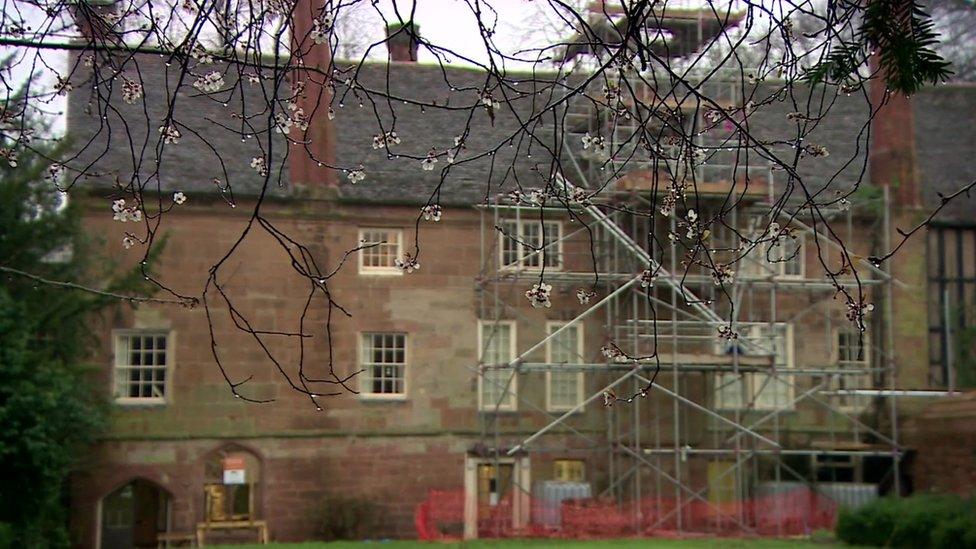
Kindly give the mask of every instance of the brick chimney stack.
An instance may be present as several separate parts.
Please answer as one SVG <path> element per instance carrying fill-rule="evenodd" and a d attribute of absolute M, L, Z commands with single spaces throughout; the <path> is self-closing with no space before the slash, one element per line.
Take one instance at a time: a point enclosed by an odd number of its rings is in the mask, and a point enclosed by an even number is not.
<path fill-rule="evenodd" d="M 317 45 L 309 34 L 316 26 L 314 22 L 321 18 L 327 0 L 297 0 L 292 17 L 292 64 L 302 63 L 291 74 L 291 85 L 300 84 L 303 88 L 296 102 L 309 118 L 309 124 L 304 136 L 307 146 L 291 145 L 289 153 L 289 170 L 292 183 L 313 188 L 336 188 L 339 180 L 337 171 L 326 166 L 336 166 L 335 155 L 336 143 L 334 126 L 327 116 L 332 98 L 330 87 L 326 84 L 333 71 L 333 59 L 329 40 Z"/>
<path fill-rule="evenodd" d="M 112 35 L 111 25 L 107 24 L 104 18 L 118 14 L 117 0 L 76 0 L 71 3 L 70 11 L 72 18 L 80 31 L 82 40 L 86 43 L 99 43 L 103 42 Z"/>
<path fill-rule="evenodd" d="M 410 21 L 405 24 L 395 23 L 388 26 L 386 30 L 389 60 L 395 62 L 416 62 L 418 58 L 419 40 L 419 26 Z"/>
<path fill-rule="evenodd" d="M 917 208 L 921 206 L 921 199 L 916 156 L 914 117 L 911 99 L 900 93 L 890 92 L 887 102 L 882 106 L 887 86 L 887 79 L 882 72 L 879 77 L 871 80 L 869 94 L 872 107 L 878 111 L 871 123 L 871 134 L 869 156 L 870 178 L 872 184 L 877 187 L 889 187 L 892 205 L 899 208 Z M 871 60 L 872 70 L 878 70 L 879 54 L 875 53 Z"/>

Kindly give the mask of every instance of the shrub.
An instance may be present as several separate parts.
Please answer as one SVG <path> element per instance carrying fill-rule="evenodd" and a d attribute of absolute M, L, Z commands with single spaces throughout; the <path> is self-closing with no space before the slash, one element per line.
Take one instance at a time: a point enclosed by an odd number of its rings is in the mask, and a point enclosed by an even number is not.
<path fill-rule="evenodd" d="M 8 523 L 4 522 L 0 522 L 0 549 L 10 549 L 14 546 L 13 539 L 13 527 Z"/>
<path fill-rule="evenodd" d="M 848 544 L 899 547 L 976 547 L 976 507 L 973 502 L 952 495 L 924 495 L 901 499 L 883 498 L 855 510 L 842 510 L 838 519 L 837 537 Z"/>
<path fill-rule="evenodd" d="M 328 540 L 359 540 L 368 538 L 370 533 L 376 525 L 377 507 L 373 502 L 364 499 L 348 497 L 327 498 L 322 505 L 322 534 Z"/>

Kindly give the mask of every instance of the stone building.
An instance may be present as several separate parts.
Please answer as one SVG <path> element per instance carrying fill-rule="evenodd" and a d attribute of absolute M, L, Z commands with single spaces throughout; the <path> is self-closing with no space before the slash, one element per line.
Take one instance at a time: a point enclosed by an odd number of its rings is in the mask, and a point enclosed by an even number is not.
<path fill-rule="evenodd" d="M 730 313 L 707 270 L 691 268 L 685 277 L 662 276 L 645 289 L 633 279 L 651 261 L 677 273 L 682 258 L 671 248 L 640 252 L 641 235 L 669 229 L 605 212 L 607 204 L 552 208 L 518 205 L 504 198 L 520 182 L 524 190 L 538 188 L 545 148 L 508 147 L 532 101 L 519 98 L 495 111 L 397 108 L 398 154 L 422 158 L 431 146 L 445 150 L 473 112 L 466 148 L 497 153 L 457 167 L 435 195 L 440 170 L 422 171 L 419 161 L 395 161 L 370 145 L 391 112 L 359 101 L 354 91 L 337 90 L 334 121 L 320 109 L 309 119 L 315 157 L 343 166 L 364 167 L 368 179 L 358 182 L 326 168 L 278 136 L 247 139 L 207 122 L 227 118 L 223 102 L 192 94 L 180 98 L 187 128 L 180 144 L 166 147 L 155 173 L 113 144 L 92 104 L 90 88 L 78 86 L 69 99 L 68 134 L 89 145 L 75 161 L 93 162 L 102 176 L 85 181 L 86 229 L 105 237 L 107 253 L 132 267 L 141 255 L 122 251 L 120 225 L 109 216 L 114 181 L 139 173 L 148 195 L 185 191 L 188 201 L 170 210 L 157 230 L 168 239 L 155 271 L 175 293 L 206 297 L 208 308 L 155 305 L 119 306 L 92 321 L 102 384 L 114 400 L 111 427 L 71 479 L 72 529 L 78 547 L 153 546 L 159 533 L 194 533 L 200 524 L 263 521 L 274 540 L 315 539 L 339 499 L 371 501 L 375 537 L 415 537 L 433 493 L 456 494 L 449 534 L 474 536 L 504 518 L 506 531 L 530 528 L 546 481 L 586 482 L 591 494 L 619 500 L 667 499 L 678 506 L 654 528 L 697 529 L 687 505 L 717 506 L 779 490 L 790 480 L 893 488 L 903 483 L 898 458 L 912 448 L 897 438 L 897 423 L 916 408 L 891 406 L 883 390 L 943 390 L 955 382 L 951 333 L 971 324 L 969 309 L 952 305 L 972 301 L 976 239 L 968 199 L 938 212 L 938 227 L 909 241 L 893 263 L 876 269 L 857 259 L 867 303 L 876 303 L 864 341 L 846 318 L 847 308 L 816 257 L 820 246 L 839 266 L 841 250 L 796 204 L 786 205 L 780 224 L 797 228 L 795 247 L 775 261 L 758 252 L 743 262 L 734 280 L 741 344 L 716 339 L 716 330 Z M 829 211 L 851 252 L 867 258 L 926 216 L 945 194 L 966 183 L 965 145 L 973 143 L 976 94 L 969 86 L 940 86 L 892 103 L 871 120 L 866 94 L 838 95 L 833 109 L 812 135 L 830 148 L 830 156 L 797 166 L 810 188 L 849 189 L 868 171 L 850 206 Z M 421 64 L 409 44 L 391 47 L 391 61 L 365 64 L 356 84 L 383 89 L 406 102 L 477 103 L 487 77 L 477 70 Z M 701 218 L 735 200 L 737 230 L 754 230 L 753 212 L 767 210 L 785 188 L 768 166 L 745 176 L 718 156 L 700 176 Z M 295 273 L 287 247 L 251 217 L 264 180 L 247 162 L 264 153 L 273 172 L 261 212 L 276 228 L 306 246 L 318 267 L 329 273 L 360 241 L 385 243 L 354 253 L 328 284 L 342 312 L 318 297 L 307 307 L 310 279 Z M 149 113 L 115 100 L 105 121 L 151 143 L 166 108 L 163 92 L 173 77 L 162 60 L 146 58 L 140 64 Z M 656 330 L 661 371 L 651 392 L 631 405 L 602 406 L 605 387 L 624 397 L 638 391 L 659 364 L 646 359 L 637 370 L 600 352 L 611 341 L 633 356 L 652 354 L 651 303 L 661 303 Z M 643 165 L 615 181 L 610 204 L 653 207 L 652 168 Z M 751 130 L 772 140 L 791 131 L 786 102 L 761 110 Z M 359 393 L 312 400 L 288 383 L 344 378 Z M 580 105 L 569 105 L 562 130 L 584 135 L 601 124 Z M 579 167 L 571 184 L 591 189 L 599 162 L 578 150 L 566 152 Z M 532 308 L 524 296 L 546 267 L 553 307 Z M 393 263 L 419 248 L 421 270 L 405 275 Z M 235 91 L 234 101 L 257 104 L 265 83 Z M 420 221 L 420 209 L 431 202 L 445 209 L 439 222 Z M 223 164 L 192 138 L 197 132 L 231 161 Z M 737 238 L 715 225 L 711 237 L 731 249 Z M 263 333 L 259 339 L 234 325 L 245 319 Z M 575 292 L 592 287 L 597 294 L 582 305 Z M 212 280 L 207 272 L 231 250 Z M 273 335 L 300 330 L 311 338 Z M 329 53 L 312 53 L 325 67 Z"/>

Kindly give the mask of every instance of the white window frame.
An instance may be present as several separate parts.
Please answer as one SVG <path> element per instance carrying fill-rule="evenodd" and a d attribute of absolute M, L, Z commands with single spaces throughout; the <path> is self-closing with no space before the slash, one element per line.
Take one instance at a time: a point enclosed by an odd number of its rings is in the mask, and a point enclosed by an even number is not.
<path fill-rule="evenodd" d="M 795 388 L 793 384 L 794 379 L 792 375 L 783 373 L 783 370 L 791 370 L 795 368 L 795 351 L 794 328 L 793 323 L 775 323 L 774 326 L 785 326 L 784 344 L 786 348 L 786 364 L 779 372 L 776 378 L 771 379 L 769 383 L 765 383 L 765 378 L 769 375 L 760 372 L 735 374 L 728 372 L 719 374 L 716 378 L 716 386 L 713 390 L 716 408 L 725 411 L 743 410 L 758 411 L 766 411 L 783 409 L 790 410 L 795 409 Z M 771 384 L 784 383 L 786 388 L 784 401 L 767 405 L 761 399 L 757 398 L 757 391 L 770 389 Z M 736 403 L 728 404 L 721 396 L 722 386 L 733 382 L 736 388 L 741 391 L 743 382 L 747 390 L 747 397 L 744 401 L 741 396 L 736 396 Z M 749 331 L 760 329 L 762 325 L 757 324 L 748 327 Z M 748 406 L 749 402 L 753 403 L 752 407 Z"/>
<path fill-rule="evenodd" d="M 839 371 L 849 371 L 856 366 L 865 370 L 869 369 L 871 364 L 871 342 L 869 333 L 864 331 L 862 341 L 863 353 L 863 360 L 842 360 L 840 354 L 840 334 L 847 333 L 857 336 L 857 328 L 843 328 L 839 327 L 834 329 L 833 346 L 833 366 Z M 871 382 L 869 373 L 865 372 L 862 376 L 841 376 L 830 379 L 828 385 L 831 390 L 845 389 L 840 384 L 841 379 L 848 382 L 854 381 L 859 389 L 869 388 Z M 855 396 L 839 396 L 838 408 L 847 411 L 858 411 L 864 409 L 870 402 L 870 398 Z M 847 390 L 853 387 L 846 387 Z"/>
<path fill-rule="evenodd" d="M 364 227 L 358 229 L 358 241 L 362 246 L 367 232 L 384 232 L 392 234 L 396 236 L 396 251 L 393 257 L 394 260 L 403 257 L 403 230 L 398 228 L 388 227 Z M 386 266 L 368 266 L 364 264 L 364 254 L 370 251 L 369 249 L 361 249 L 358 253 L 358 270 L 359 274 L 368 275 L 401 275 L 404 273 L 394 265 Z"/>
<path fill-rule="evenodd" d="M 805 260 L 806 248 L 806 239 L 803 233 L 797 235 L 795 241 L 800 245 L 797 254 L 790 259 L 771 262 L 771 266 L 777 279 L 792 279 L 797 280 L 806 278 Z M 799 269 L 799 273 L 787 273 L 787 265 L 792 262 L 797 262 Z M 770 251 L 774 247 L 769 243 L 766 248 L 766 258 L 768 259 Z M 789 237 L 784 237 L 785 240 L 794 240 Z M 776 247 L 779 248 L 782 244 Z"/>
<path fill-rule="evenodd" d="M 172 381 L 175 368 L 175 334 L 172 330 L 158 329 L 125 329 L 125 330 L 112 330 L 112 360 L 111 391 L 114 403 L 129 406 L 159 405 L 169 403 L 172 398 Z M 165 351 L 166 361 L 164 365 L 165 377 L 162 396 L 140 397 L 121 396 L 119 390 L 119 381 L 120 367 L 128 370 L 133 368 L 127 363 L 129 357 L 125 357 L 126 363 L 121 363 L 120 342 L 123 338 L 130 338 L 135 336 L 144 337 L 164 337 L 166 342 Z"/>
<path fill-rule="evenodd" d="M 546 410 L 556 412 L 561 411 L 565 412 L 577 407 L 584 399 L 584 372 L 581 370 L 575 373 L 577 380 L 577 393 L 576 402 L 572 405 L 553 405 L 552 400 L 552 393 L 553 355 L 552 351 L 553 337 L 546 340 L 545 351 L 546 363 L 550 365 L 546 372 Z M 576 354 L 581 364 L 584 354 L 584 325 L 578 321 L 570 327 L 576 330 L 577 344 Z M 550 321 L 545 324 L 547 337 L 556 330 L 571 323 L 563 321 Z M 576 412 L 583 412 L 582 407 Z"/>
<path fill-rule="evenodd" d="M 357 334 L 358 341 L 357 346 L 358 365 L 361 370 L 359 384 L 359 398 L 366 400 L 402 401 L 407 399 L 408 391 L 408 375 L 410 360 L 410 351 L 409 334 L 401 331 L 364 331 Z M 364 343 L 367 336 L 379 335 L 383 336 L 390 335 L 403 336 L 403 346 L 404 360 L 401 366 L 403 372 L 402 393 L 377 393 L 372 391 L 372 373 L 369 369 L 374 363 L 365 361 L 365 350 Z"/>
<path fill-rule="evenodd" d="M 501 226 L 504 231 L 499 232 L 498 260 L 502 270 L 522 270 L 539 271 L 543 269 L 543 264 L 547 258 L 555 257 L 554 265 L 544 265 L 544 269 L 559 271 L 563 269 L 564 262 L 563 249 L 564 229 L 562 221 L 549 219 L 542 221 L 535 219 L 506 219 L 501 221 Z M 538 226 L 542 231 L 541 237 L 546 247 L 538 251 L 528 249 L 523 243 L 526 238 L 524 228 L 530 225 Z M 506 243 L 515 245 L 517 260 L 513 263 L 506 263 L 505 259 Z M 556 238 L 550 242 L 545 240 L 545 225 L 556 227 Z M 539 257 L 539 265 L 528 265 L 528 256 L 534 255 Z M 515 225 L 517 234 L 510 234 L 509 225 Z"/>
<path fill-rule="evenodd" d="M 516 411 L 518 402 L 518 374 L 513 369 L 511 373 L 511 383 L 509 384 L 510 402 L 498 404 L 497 408 L 495 402 L 489 403 L 484 402 L 484 374 L 489 370 L 482 370 L 482 375 L 478 375 L 478 409 L 483 412 L 504 411 Z M 482 358 L 485 348 L 484 333 L 485 327 L 497 324 L 509 326 L 510 331 L 510 356 L 513 358 L 517 356 L 517 322 L 513 320 L 501 320 L 497 321 L 485 320 L 478 320 L 478 328 L 477 351 L 479 364 L 483 364 Z"/>

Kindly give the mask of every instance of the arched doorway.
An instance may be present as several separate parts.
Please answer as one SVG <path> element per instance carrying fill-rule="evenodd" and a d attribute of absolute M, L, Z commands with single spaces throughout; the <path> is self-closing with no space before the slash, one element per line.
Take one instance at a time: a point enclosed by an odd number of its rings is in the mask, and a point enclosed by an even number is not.
<path fill-rule="evenodd" d="M 134 479 L 106 496 L 101 502 L 100 515 L 101 530 L 100 534 L 100 549 L 156 548 L 158 534 L 168 531 L 169 521 L 169 495 L 163 489 L 151 482 L 143 479 Z"/>
<path fill-rule="evenodd" d="M 209 453 L 204 465 L 205 522 L 212 523 L 243 521 L 253 521 L 259 518 L 260 491 L 262 478 L 261 461 L 252 451 L 235 444 L 229 444 Z"/>

